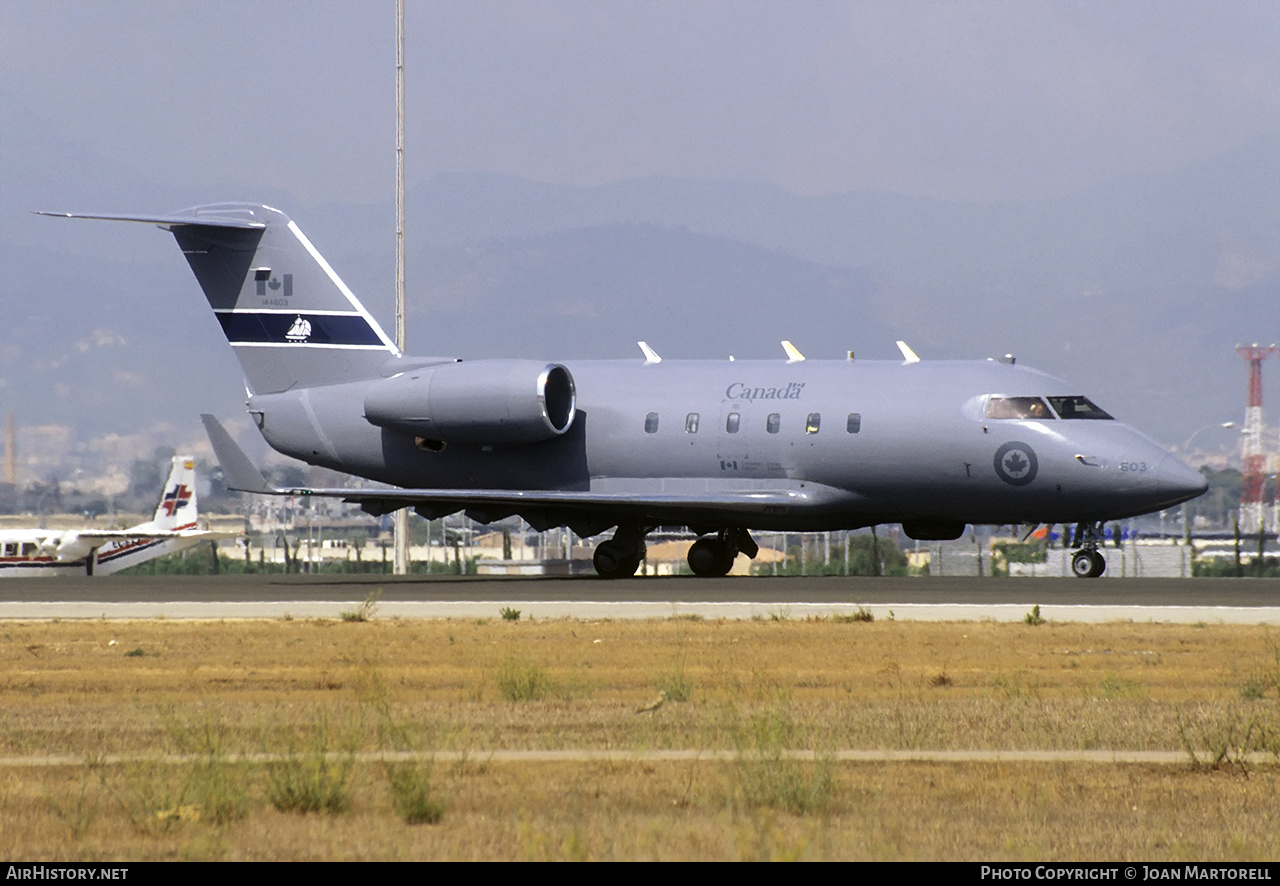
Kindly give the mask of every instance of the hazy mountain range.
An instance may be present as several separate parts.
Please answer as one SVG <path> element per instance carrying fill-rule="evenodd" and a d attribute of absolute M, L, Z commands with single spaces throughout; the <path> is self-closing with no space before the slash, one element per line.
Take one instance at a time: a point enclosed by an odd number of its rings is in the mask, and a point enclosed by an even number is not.
<path fill-rule="evenodd" d="M 1273 315 L 1280 284 L 1280 145 L 1268 143 L 1158 175 L 1125 179 L 1067 198 L 1019 203 L 951 203 L 868 192 L 806 197 L 747 182 L 646 179 L 590 188 L 561 187 L 498 175 L 447 175 L 411 192 L 408 202 L 409 351 L 461 356 L 640 357 L 634 342 L 644 338 L 666 358 L 784 358 L 778 340 L 791 339 L 808 357 L 898 358 L 893 340 L 903 337 L 924 359 L 1004 355 L 1066 378 L 1113 413 L 1173 446 L 1210 423 L 1242 419 L 1246 369 L 1233 350 L 1237 342 L 1280 340 Z M 308 205 L 264 186 L 260 193 L 175 193 L 123 173 L 113 178 L 69 144 L 37 174 L 7 186 L 0 228 L 5 320 L 0 335 L 0 405 L 24 426 L 67 425 L 75 442 L 63 465 L 83 467 L 108 438 L 150 428 L 180 449 L 202 440 L 197 413 L 239 414 L 244 392 L 235 362 L 170 235 L 146 226 L 48 219 L 28 214 L 31 209 L 152 212 L 226 199 L 266 201 L 288 212 L 388 330 L 392 327 L 394 206 L 390 199 L 359 205 Z M 1236 443 L 1229 433 L 1198 435 L 1196 445 L 1213 450 Z M 1277 357 L 1265 373 L 1274 403 Z M 87 164 L 100 172 L 90 180 L 78 174 Z"/>

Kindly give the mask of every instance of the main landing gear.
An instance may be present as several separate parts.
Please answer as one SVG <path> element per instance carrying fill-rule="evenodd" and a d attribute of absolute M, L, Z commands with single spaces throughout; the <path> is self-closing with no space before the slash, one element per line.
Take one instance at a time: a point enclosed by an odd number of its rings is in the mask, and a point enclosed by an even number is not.
<path fill-rule="evenodd" d="M 687 556 L 689 566 L 695 575 L 706 577 L 727 575 L 740 551 L 753 559 L 760 549 L 745 528 L 725 528 L 715 535 L 701 538 L 692 545 Z M 645 541 L 646 527 L 638 525 L 620 525 L 612 538 L 598 545 L 593 555 L 593 565 L 601 577 L 610 579 L 632 577 L 647 554 Z"/>
<path fill-rule="evenodd" d="M 1082 578 L 1099 578 L 1106 570 L 1106 558 L 1098 549 L 1103 541 L 1103 522 L 1084 522 L 1077 524 L 1072 546 L 1079 548 L 1072 557 L 1071 564 L 1073 575 Z"/>
<path fill-rule="evenodd" d="M 687 556 L 688 564 L 695 575 L 706 577 L 715 577 L 727 575 L 731 569 L 738 553 L 745 553 L 751 559 L 757 555 L 759 548 L 746 529 L 734 528 L 722 529 L 715 537 L 708 536 L 700 539 L 691 546 Z"/>
<path fill-rule="evenodd" d="M 610 579 L 630 577 L 634 575 L 641 561 L 645 559 L 647 552 L 644 527 L 634 526 L 619 526 L 612 539 L 598 545 L 593 556 L 593 566 L 601 577 Z"/>

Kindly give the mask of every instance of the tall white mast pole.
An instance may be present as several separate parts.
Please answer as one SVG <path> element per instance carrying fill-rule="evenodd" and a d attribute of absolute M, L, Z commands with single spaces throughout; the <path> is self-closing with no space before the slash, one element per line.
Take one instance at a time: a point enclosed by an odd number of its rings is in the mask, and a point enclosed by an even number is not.
<path fill-rule="evenodd" d="M 404 0 L 397 0 L 397 81 L 396 190 L 396 343 L 402 354 L 406 349 L 405 295 L 405 247 L 404 230 L 405 226 L 404 119 L 404 49 L 405 45 L 404 12 Z M 398 575 L 408 574 L 409 568 L 409 515 L 406 507 L 396 511 L 394 527 L 395 547 L 394 572 Z"/>

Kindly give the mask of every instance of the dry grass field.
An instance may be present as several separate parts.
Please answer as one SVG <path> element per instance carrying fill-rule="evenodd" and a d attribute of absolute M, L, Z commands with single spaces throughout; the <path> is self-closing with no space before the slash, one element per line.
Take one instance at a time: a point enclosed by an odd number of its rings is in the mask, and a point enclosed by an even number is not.
<path fill-rule="evenodd" d="M 1118 623 L 1106 625 L 797 620 L 596 622 L 504 620 L 497 612 L 488 620 L 9 622 L 0 624 L 0 855 L 30 860 L 263 859 L 938 859 L 1270 860 L 1280 857 L 1280 634 L 1272 628 Z M 994 762 L 851 762 L 834 759 L 844 749 L 1176 751 L 1176 763 Z M 503 759 L 495 751 L 696 751 L 682 759 Z M 637 713 L 661 693 L 667 700 L 653 712 Z"/>

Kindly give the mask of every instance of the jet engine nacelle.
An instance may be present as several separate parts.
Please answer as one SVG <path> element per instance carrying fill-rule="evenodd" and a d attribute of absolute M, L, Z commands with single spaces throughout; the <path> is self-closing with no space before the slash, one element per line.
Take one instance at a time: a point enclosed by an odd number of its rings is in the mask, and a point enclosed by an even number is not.
<path fill-rule="evenodd" d="M 562 365 L 520 360 L 484 360 L 472 362 L 443 363 L 416 368 L 370 384 L 364 400 L 365 418 L 374 425 L 406 432 L 426 441 L 511 444 L 530 443 L 550 439 L 566 432 L 572 424 L 576 406 L 576 392 L 571 373 Z"/>

